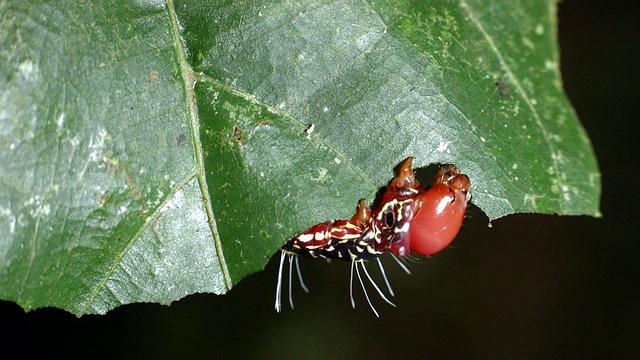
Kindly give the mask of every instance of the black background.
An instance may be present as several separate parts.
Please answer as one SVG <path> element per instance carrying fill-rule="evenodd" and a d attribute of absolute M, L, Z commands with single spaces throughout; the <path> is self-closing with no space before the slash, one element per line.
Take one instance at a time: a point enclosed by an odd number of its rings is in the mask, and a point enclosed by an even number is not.
<path fill-rule="evenodd" d="M 85 316 L 79 319 L 59 309 L 42 309 L 27 313 L 11 302 L 0 302 L 0 359 L 31 354 L 45 357 L 188 358 L 192 357 L 221 358 L 494 358 L 617 358 L 640 357 L 640 238 L 638 208 L 640 176 L 638 161 L 638 95 L 639 6 L 637 2 L 571 1 L 559 4 L 561 66 L 565 88 L 593 143 L 603 176 L 602 218 L 516 215 L 494 221 L 492 229 L 487 228 L 487 220 L 479 209 L 471 209 L 461 232 L 451 248 L 412 267 L 412 276 L 408 276 L 389 260 L 386 267 L 395 290 L 397 309 L 375 299 L 381 318 L 374 318 L 360 291 L 356 291 L 357 309 L 350 309 L 348 290 L 348 264 L 302 261 L 306 281 L 313 291 L 308 295 L 296 288 L 296 309 L 277 314 L 272 310 L 277 271 L 276 256 L 265 271 L 246 278 L 225 296 L 192 295 L 168 307 L 154 304 L 137 304 L 120 307 L 103 316 Z"/>

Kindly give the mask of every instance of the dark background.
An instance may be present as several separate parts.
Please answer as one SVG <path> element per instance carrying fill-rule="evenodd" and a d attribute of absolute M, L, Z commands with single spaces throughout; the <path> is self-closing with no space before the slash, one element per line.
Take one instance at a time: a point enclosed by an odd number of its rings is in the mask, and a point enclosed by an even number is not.
<path fill-rule="evenodd" d="M 592 140 L 599 162 L 603 178 L 602 218 L 516 215 L 495 221 L 489 230 L 486 217 L 477 209 L 472 209 L 454 246 L 433 257 L 412 265 L 412 276 L 407 276 L 390 260 L 385 264 L 396 293 L 394 309 L 374 296 L 381 319 L 374 318 L 358 288 L 356 293 L 357 310 L 350 309 L 348 290 L 349 264 L 303 261 L 303 272 L 312 292 L 308 295 L 296 288 L 296 309 L 277 314 L 272 309 L 278 262 L 275 256 L 265 271 L 246 278 L 226 296 L 192 295 L 168 307 L 154 304 L 135 304 L 118 308 L 103 316 L 86 316 L 79 319 L 61 310 L 41 309 L 27 314 L 14 303 L 0 302 L 0 357 L 34 354 L 49 358 L 69 357 L 168 358 L 202 357 L 211 358 L 487 358 L 640 358 L 640 238 L 638 208 L 640 176 L 638 158 L 639 33 L 639 2 L 585 1 L 570 0 L 559 4 L 559 33 L 561 49 L 561 65 L 566 91 Z"/>

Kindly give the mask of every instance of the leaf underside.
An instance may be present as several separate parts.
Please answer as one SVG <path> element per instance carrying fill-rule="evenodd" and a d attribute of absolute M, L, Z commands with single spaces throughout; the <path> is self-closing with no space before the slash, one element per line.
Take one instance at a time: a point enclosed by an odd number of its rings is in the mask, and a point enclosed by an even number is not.
<path fill-rule="evenodd" d="M 15 301 L 27 310 L 52 305 L 76 314 L 103 313 L 119 305 L 135 302 L 169 303 L 195 292 L 224 293 L 245 276 L 261 269 L 287 238 L 321 220 L 350 217 L 359 198 L 372 200 L 377 190 L 391 179 L 393 167 L 410 155 L 419 169 L 433 163 L 456 163 L 473 181 L 473 202 L 492 219 L 518 212 L 599 215 L 600 175 L 590 143 L 563 91 L 558 66 L 555 1 L 535 1 L 387 2 L 383 1 L 307 2 L 160 1 L 122 2 L 60 1 L 48 4 L 1 0 L 0 5 L 0 209 L 0 298 Z"/>

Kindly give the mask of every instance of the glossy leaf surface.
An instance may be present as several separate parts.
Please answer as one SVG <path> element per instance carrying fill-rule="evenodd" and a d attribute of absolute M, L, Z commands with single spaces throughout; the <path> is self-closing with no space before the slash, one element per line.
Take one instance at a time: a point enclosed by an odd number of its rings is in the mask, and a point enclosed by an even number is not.
<path fill-rule="evenodd" d="M 0 298 L 15 301 L 26 309 L 55 305 L 76 314 L 101 313 L 130 302 L 157 302 L 166 304 L 194 292 L 223 293 L 245 276 L 260 269 L 288 237 L 322 220 L 351 217 L 359 198 L 373 199 L 374 193 L 391 179 L 393 167 L 409 156 L 415 156 L 418 168 L 433 163 L 455 163 L 472 179 L 474 203 L 492 219 L 518 212 L 599 215 L 600 176 L 590 143 L 561 88 L 555 30 L 555 1 L 469 1 L 403 2 L 284 2 L 184 1 L 95 2 L 60 1 L 47 3 L 2 0 L 0 26 Z"/>

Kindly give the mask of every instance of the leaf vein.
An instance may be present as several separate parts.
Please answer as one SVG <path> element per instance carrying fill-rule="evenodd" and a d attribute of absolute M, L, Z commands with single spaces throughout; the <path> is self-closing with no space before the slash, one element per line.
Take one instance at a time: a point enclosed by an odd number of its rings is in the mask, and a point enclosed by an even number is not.
<path fill-rule="evenodd" d="M 510 67 L 506 62 L 501 52 L 496 45 L 491 36 L 485 29 L 479 19 L 475 16 L 475 12 L 465 0 L 459 2 L 466 12 L 472 22 L 477 28 L 483 36 L 495 54 L 502 67 L 510 78 L 516 90 L 522 97 L 533 116 L 536 123 L 540 130 L 550 152 L 552 164 L 557 183 L 561 189 L 568 189 L 560 171 L 560 166 L 558 162 L 558 153 L 551 141 L 551 138 L 533 103 L 522 86 L 517 76 L 512 71 Z M 564 204 L 561 194 L 559 204 L 561 213 L 564 212 Z"/>

